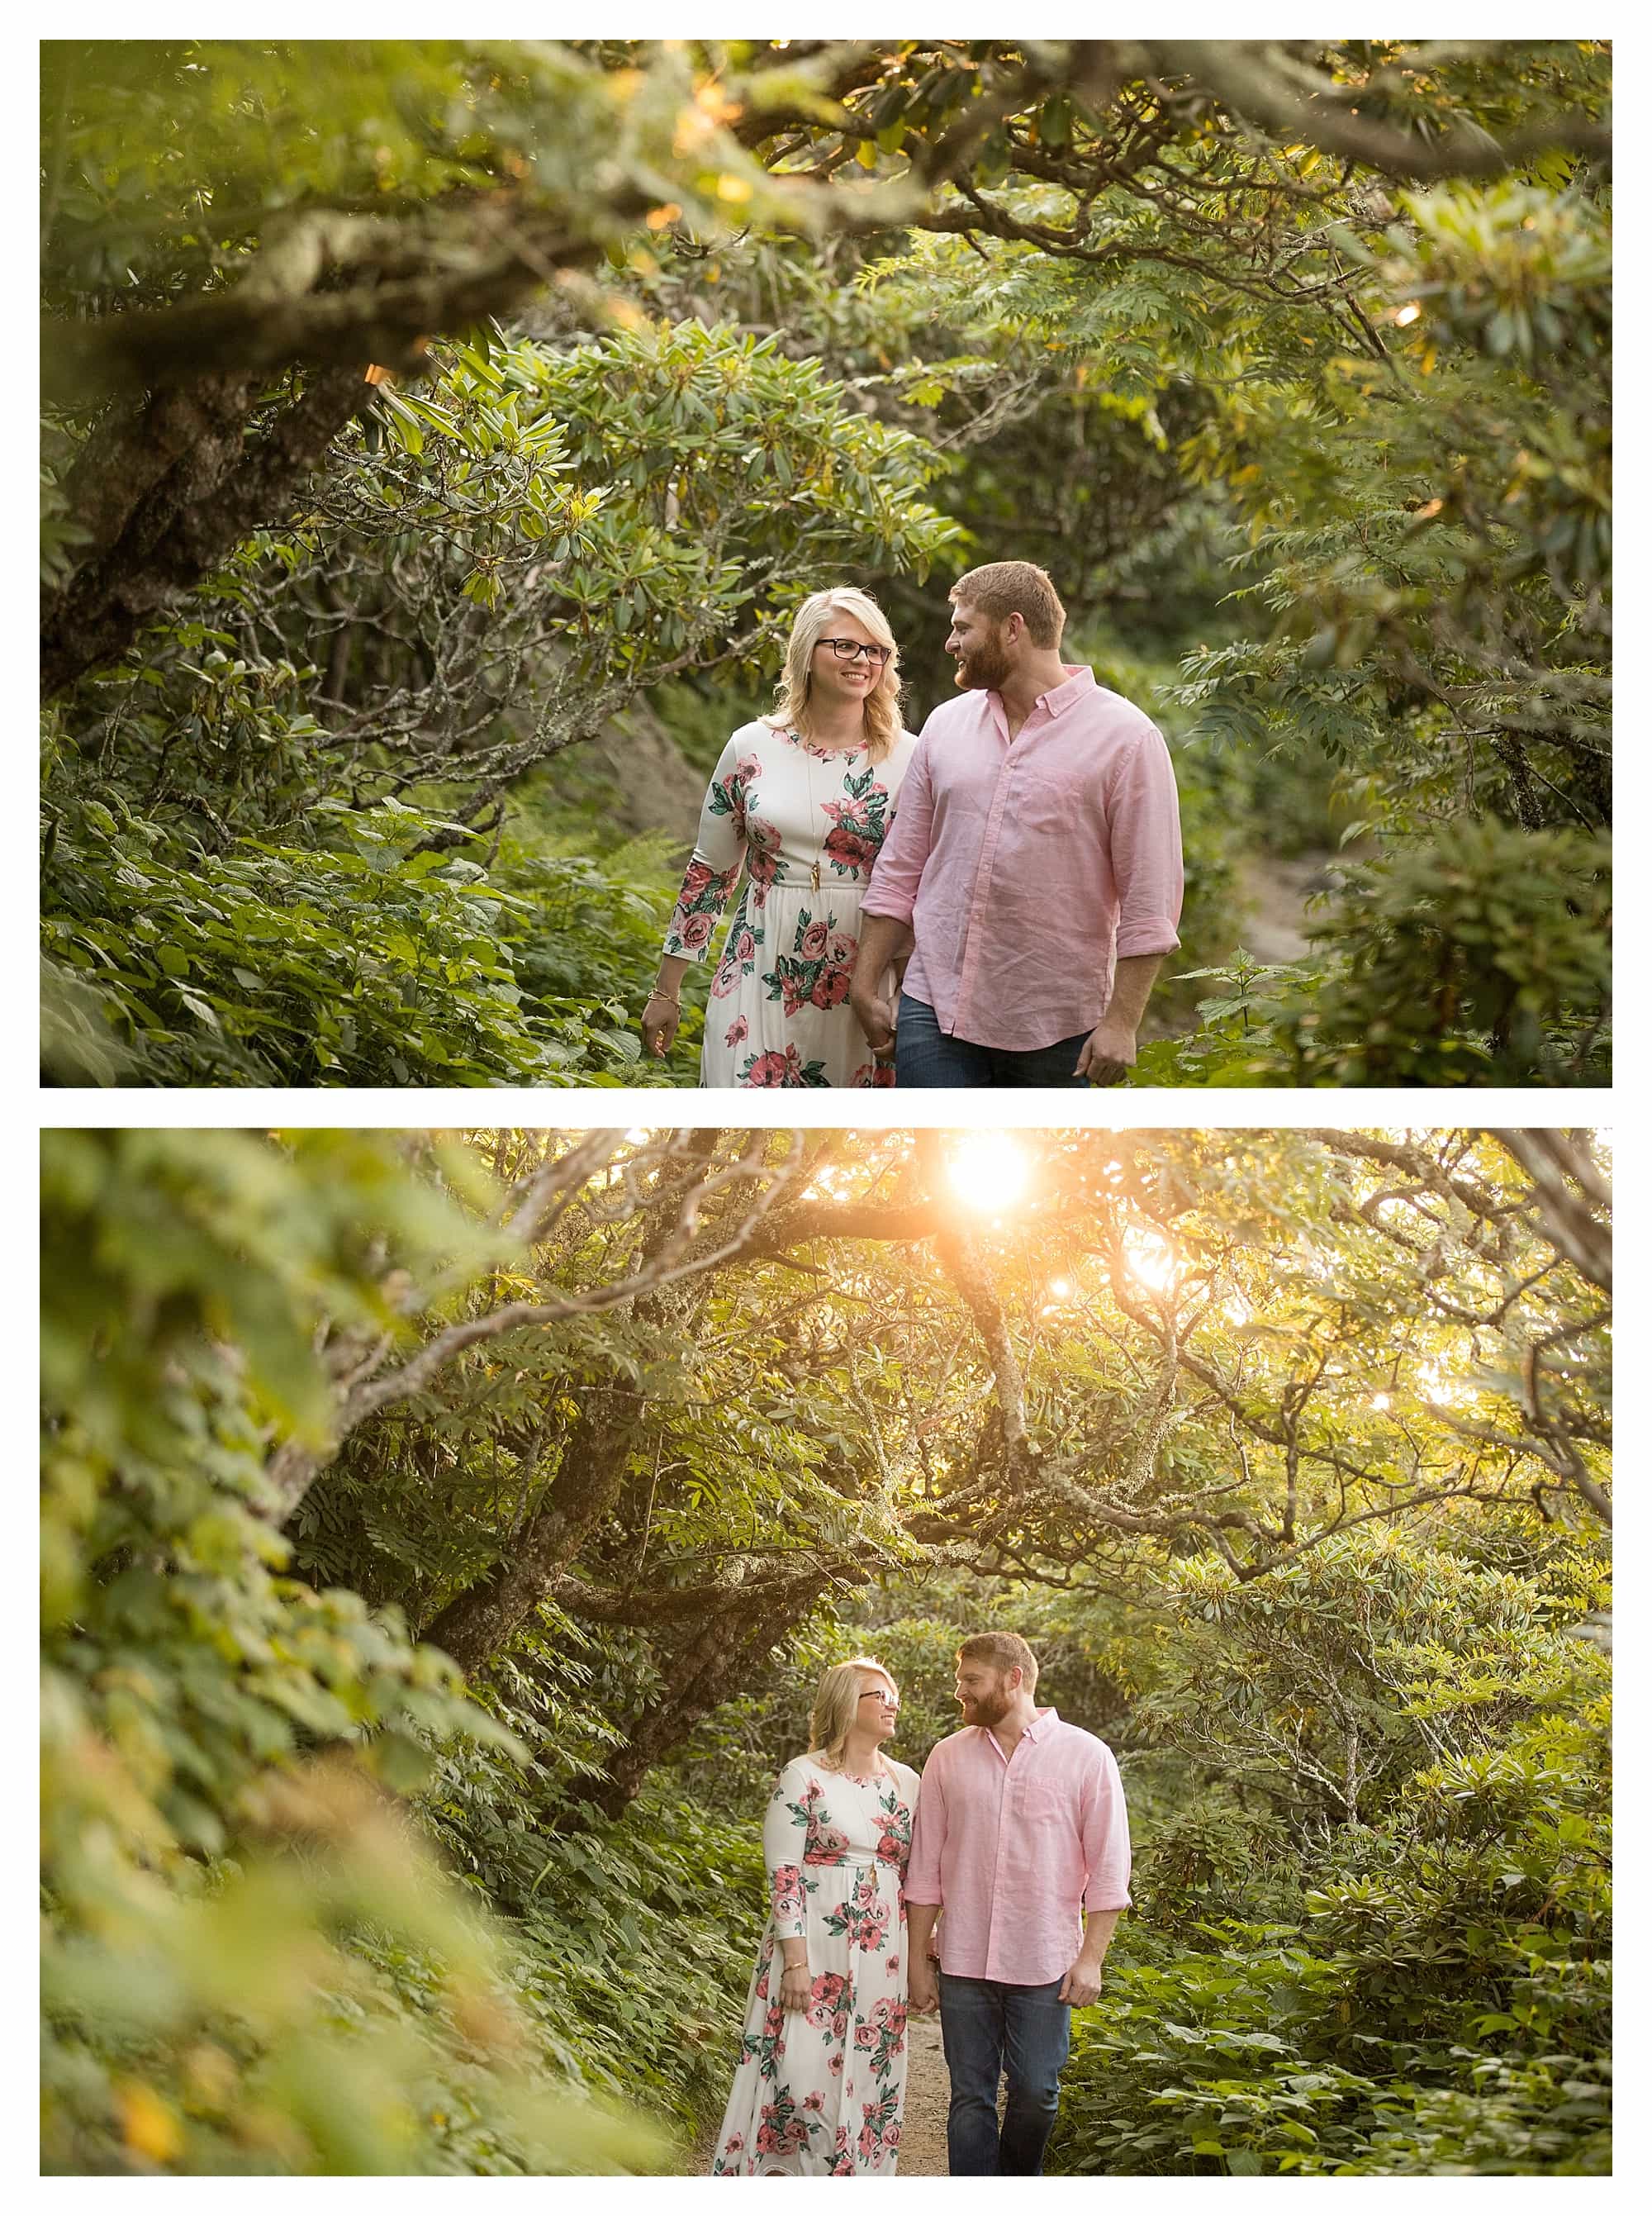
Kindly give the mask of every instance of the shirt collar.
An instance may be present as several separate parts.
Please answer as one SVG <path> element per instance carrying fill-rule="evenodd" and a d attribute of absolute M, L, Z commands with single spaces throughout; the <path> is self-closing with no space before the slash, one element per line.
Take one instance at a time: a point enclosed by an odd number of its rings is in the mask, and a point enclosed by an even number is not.
<path fill-rule="evenodd" d="M 1084 694 L 1097 688 L 1093 669 L 1090 666 L 1062 664 L 1066 674 L 1066 681 L 1040 697 L 1040 703 L 1052 718 L 1057 717 Z"/>
<path fill-rule="evenodd" d="M 1035 1710 L 1033 1722 L 1023 1730 L 1023 1738 L 1036 1741 L 1046 1736 L 1051 1728 L 1059 1722 L 1059 1714 L 1053 1707 Z M 987 1737 L 994 1737 L 992 1727 L 985 1725 L 974 1727 Z"/>
<path fill-rule="evenodd" d="M 1041 707 L 1048 719 L 1053 720 L 1085 694 L 1098 689 L 1093 670 L 1089 665 L 1063 665 L 1066 674 L 1065 681 L 1038 696 L 1034 704 L 1035 712 Z M 1007 717 L 1001 693 L 991 691 L 986 697 L 994 705 L 994 712 L 998 719 L 1007 723 Z"/>

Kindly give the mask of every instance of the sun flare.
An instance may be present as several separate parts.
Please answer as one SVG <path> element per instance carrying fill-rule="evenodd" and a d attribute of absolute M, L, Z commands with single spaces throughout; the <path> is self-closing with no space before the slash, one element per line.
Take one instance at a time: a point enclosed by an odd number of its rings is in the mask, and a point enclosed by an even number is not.
<path fill-rule="evenodd" d="M 1008 1133 L 977 1132 L 960 1140 L 950 1151 L 947 1173 L 955 1195 L 969 1207 L 986 1212 L 1015 1203 L 1025 1190 L 1030 1175 L 1030 1164 L 1025 1150 Z"/>
<path fill-rule="evenodd" d="M 1164 1292 L 1173 1283 L 1181 1265 L 1175 1248 L 1156 1231 L 1132 1229 L 1125 1234 L 1126 1264 L 1132 1276 L 1153 1292 Z"/>

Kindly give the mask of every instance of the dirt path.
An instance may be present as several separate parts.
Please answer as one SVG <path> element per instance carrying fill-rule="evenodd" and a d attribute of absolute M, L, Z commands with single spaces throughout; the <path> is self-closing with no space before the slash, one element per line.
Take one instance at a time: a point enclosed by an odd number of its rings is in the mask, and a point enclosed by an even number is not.
<path fill-rule="evenodd" d="M 1305 905 L 1310 894 L 1323 889 L 1327 865 L 1337 859 L 1328 853 L 1310 853 L 1291 859 L 1271 858 L 1247 859 L 1240 866 L 1237 882 L 1243 912 L 1236 938 L 1255 961 L 1266 964 L 1294 962 L 1309 951 L 1305 926 L 1309 919 Z"/>
<path fill-rule="evenodd" d="M 943 2051 L 939 2016 L 912 2016 L 908 2018 L 908 2073 L 897 2177 L 943 2176 L 948 2174 L 946 2127 L 950 2088 Z"/>

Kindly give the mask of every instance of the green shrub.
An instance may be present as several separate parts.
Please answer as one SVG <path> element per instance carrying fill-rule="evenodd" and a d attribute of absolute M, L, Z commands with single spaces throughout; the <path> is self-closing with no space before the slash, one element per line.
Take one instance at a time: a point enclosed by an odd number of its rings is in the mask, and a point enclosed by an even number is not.
<path fill-rule="evenodd" d="M 1266 966 L 1247 963 L 1182 975 L 1216 980 L 1219 989 L 1199 1004 L 1202 1029 L 1190 1039 L 1157 1042 L 1139 1057 L 1135 1084 L 1366 1086 L 1593 1085 L 1611 1083 L 1610 1044 L 1603 1018 L 1611 987 L 1609 860 L 1606 842 L 1571 831 L 1519 832 L 1489 822 L 1451 824 L 1375 863 L 1351 870 L 1312 934 L 1317 953 L 1300 963 Z"/>

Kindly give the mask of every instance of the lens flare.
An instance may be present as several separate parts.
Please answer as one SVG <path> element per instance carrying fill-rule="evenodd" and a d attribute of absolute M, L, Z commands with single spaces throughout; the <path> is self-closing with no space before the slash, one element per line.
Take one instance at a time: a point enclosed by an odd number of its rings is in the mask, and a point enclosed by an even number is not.
<path fill-rule="evenodd" d="M 1173 1283 L 1180 1266 L 1178 1257 L 1170 1244 L 1155 1231 L 1133 1229 L 1125 1234 L 1126 1266 L 1139 1283 L 1156 1292 L 1164 1292 Z"/>
<path fill-rule="evenodd" d="M 1026 1152 L 1008 1133 L 978 1132 L 961 1139 L 951 1149 L 947 1173 L 955 1195 L 969 1207 L 986 1212 L 1014 1204 L 1026 1189 L 1031 1168 Z"/>

